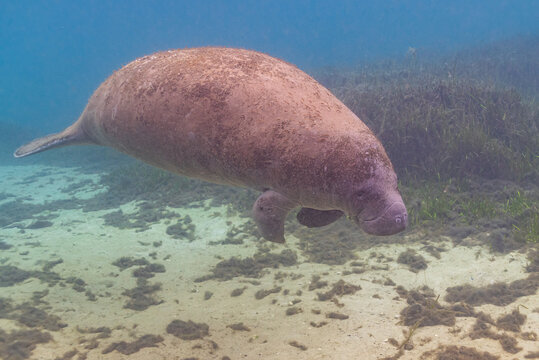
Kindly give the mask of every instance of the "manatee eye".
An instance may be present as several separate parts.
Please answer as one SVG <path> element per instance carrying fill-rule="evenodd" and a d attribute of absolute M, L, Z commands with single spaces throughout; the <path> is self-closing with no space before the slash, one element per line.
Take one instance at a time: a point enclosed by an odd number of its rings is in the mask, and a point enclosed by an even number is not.
<path fill-rule="evenodd" d="M 365 194 L 366 194 L 366 190 L 363 189 L 356 192 L 356 198 L 360 200 L 363 198 L 364 198 Z"/>

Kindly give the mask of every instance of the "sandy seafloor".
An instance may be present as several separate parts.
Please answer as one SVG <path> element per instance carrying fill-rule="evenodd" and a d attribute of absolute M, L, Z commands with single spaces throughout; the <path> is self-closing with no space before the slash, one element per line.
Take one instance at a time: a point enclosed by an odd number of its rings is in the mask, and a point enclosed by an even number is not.
<path fill-rule="evenodd" d="M 204 207 L 170 209 L 191 217 L 196 227 L 196 240 L 191 242 L 174 239 L 166 234 L 165 220 L 142 232 L 106 226 L 102 216 L 112 210 L 85 212 L 79 209 L 58 211 L 51 227 L 21 230 L 19 226 L 0 228 L 0 239 L 14 247 L 0 252 L 1 265 L 12 265 L 28 271 L 41 269 L 45 262 L 62 259 L 52 270 L 63 278 L 74 277 L 83 279 L 87 289 L 97 296 L 95 301 L 90 301 L 84 293 L 75 291 L 71 285 L 49 285 L 33 277 L 12 286 L 0 288 L 0 297 L 10 298 L 16 305 L 30 300 L 34 292 L 49 289 L 40 307 L 52 315 L 57 315 L 67 326 L 57 331 L 48 331 L 54 340 L 37 346 L 30 358 L 39 359 L 71 358 L 104 359 L 223 359 L 227 356 L 231 359 L 379 359 L 396 354 L 399 350 L 387 340 L 393 338 L 402 343 L 408 328 L 399 324 L 401 310 L 407 305 L 405 299 L 399 298 L 394 286 L 383 285 L 387 278 L 409 290 L 427 285 L 443 299 L 447 287 L 469 283 L 475 286 L 483 286 L 500 281 L 507 282 L 525 278 L 526 255 L 517 252 L 496 256 L 483 247 L 454 247 L 449 239 L 439 238 L 436 243 L 447 248 L 439 260 L 420 249 L 423 244 L 383 245 L 357 252 L 357 260 L 364 263 L 366 272 L 342 275 L 353 268 L 349 264 L 331 266 L 305 262 L 298 250 L 298 265 L 270 269 L 259 279 L 237 277 L 231 280 L 195 282 L 223 258 L 252 256 L 257 250 L 256 238 L 250 235 L 242 245 L 208 245 L 213 241 L 223 241 L 231 225 L 239 225 L 247 220 L 235 216 L 227 217 L 226 205 L 208 210 L 209 199 Z M 79 173 L 76 169 L 32 165 L 0 167 L 1 186 L 0 193 L 5 192 L 16 196 L 2 200 L 0 204 L 22 198 L 29 203 L 72 197 L 88 198 L 101 190 L 90 184 L 69 194 L 60 190 L 86 178 L 97 182 L 100 176 Z M 418 359 L 426 352 L 442 345 L 468 346 L 507 359 L 520 359 L 539 348 L 539 342 L 517 338 L 521 351 L 516 354 L 505 353 L 498 341 L 490 339 L 471 339 L 467 334 L 477 319 L 457 316 L 455 327 L 433 326 L 417 328 L 412 337 L 413 348 L 404 352 L 401 359 Z M 132 275 L 133 268 L 121 271 L 111 263 L 124 255 L 147 260 L 165 265 L 166 272 L 156 274 L 149 282 L 163 284 L 154 296 L 163 302 L 140 311 L 123 308 L 127 299 L 123 292 L 135 286 L 136 280 Z M 538 294 L 519 298 L 505 307 L 490 305 L 477 306 L 474 310 L 487 312 L 495 319 L 516 309 L 527 316 L 522 332 L 539 331 Z M 338 297 L 340 305 L 330 301 L 318 301 L 315 293 L 329 289 L 308 291 L 313 274 L 332 284 L 341 279 L 362 288 L 354 294 Z M 183 340 L 166 332 L 167 325 L 174 319 L 208 324 L 210 334 L 202 339 Z M 161 335 L 164 341 L 129 355 L 118 352 L 102 353 L 111 343 L 122 341 L 131 342 L 146 334 Z M 405 248 L 415 248 L 429 261 L 428 268 L 415 273 L 394 260 Z M 100 339 L 95 349 L 84 349 L 96 334 L 85 334 L 76 329 L 111 327 L 111 337 Z M 281 291 L 258 300 L 254 297 L 257 290 L 277 287 L 289 290 L 287 296 Z M 286 248 L 297 250 L 298 239 L 289 234 L 286 245 L 271 245 L 272 251 L 277 253 Z M 0 328 L 6 331 L 28 328 L 12 319 L 0 319 Z M 333 311 L 348 315 L 346 320 L 327 319 L 325 315 Z M 242 322 L 251 331 L 235 331 L 227 326 Z M 285 312 L 296 299 L 295 307 L 301 309 L 298 314 L 287 316 Z M 41 171 L 45 174 L 36 181 L 26 182 L 22 180 Z M 231 291 L 246 286 L 242 295 L 232 298 Z M 327 321 L 326 326 L 314 327 L 309 323 Z M 305 350 L 290 345 L 291 340 L 304 345 Z M 290 274 L 281 280 L 274 279 L 277 273 Z M 133 207 L 132 203 L 121 207 L 126 213 Z M 204 300 L 206 290 L 214 293 L 210 299 Z M 153 241 L 163 241 L 159 248 L 152 245 Z M 252 280 L 260 280 L 260 285 L 253 285 Z M 364 236 L 358 228 L 357 237 Z"/>

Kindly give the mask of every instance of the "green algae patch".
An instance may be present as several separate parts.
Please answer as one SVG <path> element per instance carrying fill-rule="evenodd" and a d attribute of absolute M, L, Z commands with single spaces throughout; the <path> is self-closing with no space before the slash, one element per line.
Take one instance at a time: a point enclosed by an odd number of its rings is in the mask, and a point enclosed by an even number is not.
<path fill-rule="evenodd" d="M 247 288 L 246 286 L 243 287 L 234 289 L 231 293 L 230 296 L 233 297 L 237 297 L 242 295 Z"/>
<path fill-rule="evenodd" d="M 518 298 L 524 296 L 534 295 L 539 287 L 539 273 L 532 273 L 525 279 L 517 280 L 510 283 L 500 283 L 500 282 L 482 287 L 475 287 L 469 284 L 446 288 L 447 294 L 444 300 L 453 303 L 462 301 L 473 306 L 487 304 L 491 304 L 499 306 L 505 306 L 513 302 Z"/>
<path fill-rule="evenodd" d="M 496 323 L 496 327 L 508 331 L 517 332 L 521 332 L 521 326 L 525 323 L 527 316 L 521 313 L 520 313 L 518 309 L 514 309 L 510 314 L 503 315 L 497 319 Z"/>
<path fill-rule="evenodd" d="M 332 299 L 336 297 L 340 297 L 344 295 L 348 295 L 355 294 L 359 290 L 361 290 L 361 286 L 357 285 L 350 284 L 341 279 L 333 284 L 332 288 L 328 291 L 324 293 L 318 293 L 317 295 L 319 301 L 327 301 Z"/>
<path fill-rule="evenodd" d="M 398 256 L 397 261 L 398 263 L 407 265 L 409 270 L 416 273 L 427 268 L 427 263 L 424 257 L 416 252 L 416 251 L 412 249 L 408 249 L 403 252 Z"/>
<path fill-rule="evenodd" d="M 443 305 L 438 302 L 438 298 L 429 287 L 423 287 L 419 289 L 409 291 L 398 285 L 396 289 L 400 297 L 406 299 L 408 306 L 401 311 L 401 320 L 402 324 L 413 328 L 440 325 L 451 326 L 455 325 L 456 317 L 476 317 L 477 315 L 473 308 L 469 305 L 465 303 L 460 303 L 448 306 Z"/>
<path fill-rule="evenodd" d="M 25 202 L 20 200 L 18 201 L 12 201 L 0 204 L 0 227 L 11 226 L 24 227 L 20 223 L 26 220 L 32 220 L 37 221 L 41 220 L 46 221 L 46 220 L 57 216 L 57 215 L 50 214 L 46 216 L 35 216 L 45 211 L 52 212 L 62 209 L 66 209 L 66 210 L 78 208 L 80 206 L 77 200 L 58 200 L 47 202 L 43 204 L 34 204 Z"/>
<path fill-rule="evenodd" d="M 116 342 L 111 344 L 106 348 L 102 352 L 102 354 L 107 354 L 113 351 L 117 351 L 125 355 L 129 355 L 133 354 L 137 352 L 143 348 L 150 347 L 157 347 L 160 342 L 164 341 L 163 337 L 156 335 L 147 334 L 143 336 L 132 342 L 124 342 L 126 341 Z"/>
<path fill-rule="evenodd" d="M 301 241 L 299 246 L 307 260 L 311 262 L 332 265 L 342 265 L 348 261 L 356 259 L 355 250 L 359 247 L 362 240 L 357 237 L 357 227 L 353 223 L 340 220 L 337 225 L 330 225 L 324 228 L 317 229 L 317 231 L 295 224 L 289 226 L 289 230 Z"/>
<path fill-rule="evenodd" d="M 36 220 L 27 226 L 26 225 L 26 229 L 39 229 L 53 226 L 53 224 L 51 221 L 45 220 Z"/>
<path fill-rule="evenodd" d="M 7 250 L 11 248 L 12 246 L 13 245 L 9 244 L 2 240 L 0 240 L 0 250 Z"/>
<path fill-rule="evenodd" d="M 294 340 L 289 342 L 289 345 L 297 348 L 303 351 L 306 351 L 308 349 L 307 346 L 304 345 Z"/>
<path fill-rule="evenodd" d="M 156 273 L 164 273 L 166 270 L 164 266 L 164 265 L 157 263 L 153 263 L 146 265 L 137 269 L 133 271 L 133 276 L 139 278 L 150 278 L 154 277 Z"/>
<path fill-rule="evenodd" d="M 181 320 L 173 320 L 166 328 L 167 333 L 171 334 L 175 336 L 184 340 L 192 340 L 201 339 L 204 337 L 209 335 L 209 326 L 204 323 L 196 323 L 190 320 L 186 322 Z"/>
<path fill-rule="evenodd" d="M 7 287 L 12 286 L 33 277 L 39 279 L 39 280 L 52 286 L 56 284 L 63 279 L 56 273 L 48 271 L 27 271 L 11 265 L 2 265 L 0 268 L 0 287 Z"/>
<path fill-rule="evenodd" d="M 168 235 L 175 239 L 185 239 L 191 242 L 196 239 L 195 234 L 195 230 L 196 228 L 194 224 L 192 224 L 192 220 L 189 215 L 179 219 L 176 224 L 171 225 L 167 227 L 166 232 Z"/>
<path fill-rule="evenodd" d="M 126 308 L 138 311 L 142 311 L 147 309 L 150 306 L 158 305 L 164 302 L 164 301 L 156 298 L 155 293 L 161 289 L 162 285 L 159 283 L 151 284 L 144 278 L 137 278 L 137 286 L 131 289 L 125 290 L 122 294 L 130 298 L 124 306 Z"/>
<path fill-rule="evenodd" d="M 518 347 L 518 343 L 516 339 L 506 333 L 499 334 L 492 330 L 490 325 L 494 325 L 494 322 L 490 316 L 481 312 L 477 317 L 476 322 L 468 336 L 472 339 L 486 338 L 500 341 L 501 346 L 506 352 L 514 354 L 518 352 L 523 349 Z"/>
<path fill-rule="evenodd" d="M 38 327 L 46 329 L 52 331 L 57 331 L 67 326 L 67 324 L 62 322 L 58 316 L 49 314 L 45 311 L 41 309 L 32 306 L 27 303 L 24 303 L 16 308 L 16 312 L 12 316 L 11 318 L 15 319 L 20 323 L 31 328 Z"/>
<path fill-rule="evenodd" d="M 497 360 L 500 358 L 487 352 L 482 352 L 477 350 L 473 348 L 461 346 L 450 345 L 448 346 L 441 346 L 437 349 L 423 353 L 421 357 L 428 358 L 431 356 L 436 355 L 436 359 L 441 360 Z"/>
<path fill-rule="evenodd" d="M 324 288 L 324 287 L 328 286 L 328 282 L 326 281 L 321 280 L 321 276 L 319 275 L 312 275 L 311 281 L 310 281 L 309 285 L 308 290 L 311 291 L 318 289 Z"/>
<path fill-rule="evenodd" d="M 235 277 L 242 276 L 252 278 L 257 278 L 261 277 L 265 269 L 270 268 L 278 268 L 281 266 L 291 266 L 297 264 L 297 257 L 296 253 L 289 249 L 285 249 L 278 254 L 267 252 L 258 252 L 252 257 L 241 259 L 234 257 L 220 262 L 211 270 L 212 274 L 206 275 L 195 280 L 195 282 L 203 282 L 211 279 L 224 280 L 229 280 Z"/>
<path fill-rule="evenodd" d="M 112 265 L 116 266 L 117 267 L 122 271 L 133 266 L 138 266 L 149 265 L 149 263 L 146 259 L 142 258 L 134 259 L 136 258 L 130 257 L 121 257 L 113 262 Z"/>
<path fill-rule="evenodd" d="M 349 318 L 349 315 L 344 314 L 337 312 L 330 312 L 326 314 L 326 318 L 330 319 L 345 320 Z"/>
<path fill-rule="evenodd" d="M 258 290 L 255 294 L 255 298 L 258 300 L 260 300 L 266 297 L 271 294 L 275 293 L 279 293 L 282 289 L 282 287 L 274 287 L 276 288 L 268 289 L 264 289 Z"/>
<path fill-rule="evenodd" d="M 14 266 L 8 265 L 0 266 L 0 287 L 8 287 L 24 281 L 32 276 L 32 272 L 26 271 Z"/>
<path fill-rule="evenodd" d="M 164 219 L 169 219 L 179 216 L 175 213 L 164 209 L 160 207 L 156 207 L 152 204 L 147 202 L 137 203 L 137 212 L 126 214 L 121 210 L 114 211 L 103 216 L 106 225 L 115 227 L 121 229 L 136 229 L 137 232 L 147 231 L 151 225 L 159 222 Z"/>
<path fill-rule="evenodd" d="M 250 328 L 243 324 L 243 322 L 239 322 L 241 323 L 236 323 L 228 325 L 226 327 L 231 329 L 235 331 L 251 331 Z"/>
<path fill-rule="evenodd" d="M 35 349 L 37 345 L 47 343 L 53 340 L 51 334 L 37 330 L 24 330 L 12 331 L 9 333 L 0 328 L 0 359 L 21 360 L 30 358 L 34 349 Z"/>

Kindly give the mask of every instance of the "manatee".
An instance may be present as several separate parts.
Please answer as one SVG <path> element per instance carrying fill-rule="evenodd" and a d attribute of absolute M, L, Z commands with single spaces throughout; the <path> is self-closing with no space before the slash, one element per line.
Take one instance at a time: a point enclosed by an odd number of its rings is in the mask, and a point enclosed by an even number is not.
<path fill-rule="evenodd" d="M 287 214 L 296 207 L 302 207 L 297 214 L 298 221 L 309 228 L 329 225 L 345 214 L 367 233 L 377 235 L 392 235 L 407 227 L 407 212 L 397 186 L 397 177 L 382 144 L 363 122 L 328 90 L 308 75 L 289 63 L 259 52 L 242 49 L 206 47 L 159 52 L 137 59 L 116 71 L 101 84 L 91 97 L 77 121 L 62 132 L 37 139 L 17 149 L 13 156 L 22 157 L 60 146 L 79 144 L 93 144 L 111 147 L 157 167 L 182 175 L 215 183 L 256 189 L 262 192 L 254 204 L 252 212 L 260 233 L 266 240 L 284 242 L 284 224 Z"/>

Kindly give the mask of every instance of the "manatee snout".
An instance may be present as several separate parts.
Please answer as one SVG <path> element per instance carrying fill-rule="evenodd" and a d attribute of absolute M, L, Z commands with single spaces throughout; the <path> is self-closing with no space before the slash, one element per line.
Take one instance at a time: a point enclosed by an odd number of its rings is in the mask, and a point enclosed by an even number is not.
<path fill-rule="evenodd" d="M 402 200 L 398 200 L 391 203 L 383 209 L 383 211 L 381 215 L 371 220 L 364 221 L 359 218 L 357 220 L 361 228 L 366 232 L 373 235 L 392 235 L 403 231 L 407 227 L 408 221 L 408 216 L 406 208 Z"/>

